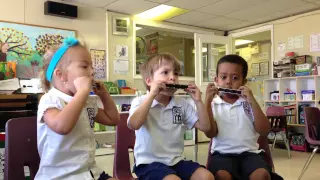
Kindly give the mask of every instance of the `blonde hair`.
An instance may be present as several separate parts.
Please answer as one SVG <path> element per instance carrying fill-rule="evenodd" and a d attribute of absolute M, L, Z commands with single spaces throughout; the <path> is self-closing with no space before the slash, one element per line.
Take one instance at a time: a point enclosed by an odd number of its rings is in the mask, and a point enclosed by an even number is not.
<path fill-rule="evenodd" d="M 51 87 L 51 83 L 47 80 L 46 75 L 47 70 L 49 65 L 51 61 L 53 56 L 61 46 L 57 46 L 49 48 L 43 56 L 43 65 L 40 72 L 40 78 L 42 87 L 46 93 L 47 92 L 49 91 Z M 68 66 L 70 63 L 72 59 L 70 58 L 66 58 L 63 56 L 58 63 L 56 67 L 62 70 L 65 70 Z M 81 41 L 80 41 L 78 45 L 72 47 L 74 47 L 79 46 L 87 50 L 87 47 L 85 43 Z"/>
<path fill-rule="evenodd" d="M 140 72 L 143 78 L 143 81 L 145 86 L 149 91 L 150 89 L 150 87 L 145 83 L 146 78 L 152 78 L 154 74 L 154 72 L 158 70 L 163 64 L 164 61 L 170 63 L 172 63 L 174 70 L 174 72 L 176 72 L 180 74 L 181 68 L 181 66 L 179 62 L 176 58 L 176 57 L 169 53 L 160 53 L 150 56 L 140 67 Z"/>

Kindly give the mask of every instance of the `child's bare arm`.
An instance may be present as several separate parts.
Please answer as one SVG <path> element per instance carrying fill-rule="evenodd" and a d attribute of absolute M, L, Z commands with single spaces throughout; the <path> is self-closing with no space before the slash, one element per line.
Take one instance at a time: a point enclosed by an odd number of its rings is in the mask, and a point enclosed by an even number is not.
<path fill-rule="evenodd" d="M 268 119 L 263 112 L 260 107 L 253 95 L 251 90 L 247 87 L 246 86 L 242 86 L 239 90 L 241 90 L 243 96 L 251 106 L 252 111 L 254 118 L 254 125 L 256 132 L 260 134 L 262 136 L 267 136 L 270 131 L 270 123 Z"/>
<path fill-rule="evenodd" d="M 118 124 L 120 120 L 120 117 L 118 111 L 114 102 L 112 98 L 108 92 L 103 84 L 99 82 L 97 86 L 94 89 L 95 94 L 99 96 L 99 97 L 102 102 L 104 109 L 100 109 L 99 107 L 98 112 L 96 118 L 96 122 L 105 125 L 113 126 Z"/>
<path fill-rule="evenodd" d="M 251 105 L 254 118 L 254 124 L 256 132 L 260 134 L 262 136 L 267 136 L 270 131 L 270 124 L 269 120 L 265 115 L 261 109 L 259 105 L 256 101 L 255 98 Z"/>
<path fill-rule="evenodd" d="M 186 90 L 186 92 L 188 92 L 195 103 L 196 107 L 197 107 L 199 119 L 197 123 L 195 125 L 196 128 L 204 132 L 206 132 L 210 131 L 210 124 L 208 116 L 208 114 L 204 105 L 204 104 L 201 99 L 201 93 L 199 89 L 196 85 L 192 84 L 190 84 Z"/>
<path fill-rule="evenodd" d="M 166 88 L 165 84 L 164 83 L 160 81 L 156 81 L 151 84 L 150 91 L 143 103 L 135 110 L 133 114 L 129 117 L 128 124 L 132 129 L 137 130 L 143 125 L 146 119 L 153 101 L 157 95 L 158 95 L 161 90 Z"/>
<path fill-rule="evenodd" d="M 74 97 L 63 109 L 64 110 L 59 110 L 55 108 L 49 109 L 44 113 L 43 118 L 44 122 L 47 124 L 50 129 L 59 134 L 64 135 L 65 135 L 71 132 L 79 118 L 81 112 L 86 102 L 90 91 L 84 90 L 86 89 L 82 89 L 76 93 Z"/>
<path fill-rule="evenodd" d="M 144 101 L 134 112 L 130 117 L 128 121 L 129 126 L 133 129 L 136 130 L 140 129 L 140 128 L 144 123 L 145 122 L 151 106 L 153 101 L 155 97 L 155 96 L 149 93 Z"/>
<path fill-rule="evenodd" d="M 205 104 L 205 108 L 208 114 L 209 119 L 210 123 L 210 127 L 211 127 L 209 132 L 205 133 L 205 134 L 208 138 L 212 138 L 216 136 L 217 136 L 218 131 L 216 121 L 214 120 L 214 116 L 212 110 L 212 106 L 211 104 L 214 97 L 218 92 L 218 90 L 215 86 L 214 83 L 210 83 L 207 87 L 206 91 Z"/>

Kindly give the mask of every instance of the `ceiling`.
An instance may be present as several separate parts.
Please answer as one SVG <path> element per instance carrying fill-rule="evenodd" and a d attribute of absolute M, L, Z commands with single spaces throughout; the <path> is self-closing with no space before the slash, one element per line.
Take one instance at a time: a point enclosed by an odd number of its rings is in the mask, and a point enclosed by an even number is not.
<path fill-rule="evenodd" d="M 165 20 L 168 22 L 176 23 L 211 29 L 220 30 L 233 30 L 282 18 L 315 10 L 320 9 L 320 0 L 66 0 L 64 1 L 79 3 L 102 8 L 115 12 L 131 15 L 135 15 L 149 9 L 159 5 L 164 4 L 181 8 L 188 9 L 190 12 Z"/>

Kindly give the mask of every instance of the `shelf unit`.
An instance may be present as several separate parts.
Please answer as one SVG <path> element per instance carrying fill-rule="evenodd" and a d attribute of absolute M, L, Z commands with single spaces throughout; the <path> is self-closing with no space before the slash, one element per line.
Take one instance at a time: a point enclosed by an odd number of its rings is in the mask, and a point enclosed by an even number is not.
<path fill-rule="evenodd" d="M 265 111 L 269 104 L 277 104 L 281 106 L 288 105 L 294 105 L 295 103 L 296 111 L 296 122 L 299 122 L 299 118 L 298 109 L 299 105 L 304 104 L 310 104 L 310 106 L 316 107 L 320 108 L 320 75 L 316 75 L 318 76 L 305 76 L 278 78 L 264 80 L 264 103 Z M 302 100 L 301 90 L 315 90 L 315 99 L 313 100 Z M 296 100 L 285 100 L 284 97 L 284 93 L 288 91 L 286 90 L 289 89 L 292 91 L 296 93 Z M 270 93 L 274 91 L 279 91 L 279 100 L 277 101 L 271 101 L 270 97 Z M 288 124 L 288 126 L 304 127 L 304 124 L 300 124 L 294 123 L 296 124 Z"/>

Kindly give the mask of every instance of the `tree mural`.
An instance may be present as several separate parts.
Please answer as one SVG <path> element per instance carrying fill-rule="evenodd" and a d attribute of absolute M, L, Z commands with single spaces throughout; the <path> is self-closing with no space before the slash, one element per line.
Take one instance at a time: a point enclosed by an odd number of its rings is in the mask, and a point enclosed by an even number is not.
<path fill-rule="evenodd" d="M 7 53 L 18 58 L 16 59 L 21 59 L 23 60 L 27 58 L 32 52 L 32 48 L 28 37 L 24 35 L 24 33 L 15 29 L 11 28 L 1 28 L 0 31 L 0 44 L 3 44 L 7 46 L 6 49 Z"/>
<path fill-rule="evenodd" d="M 45 54 L 46 50 L 50 48 L 56 46 L 58 46 L 63 43 L 62 42 L 64 38 L 63 36 L 56 34 L 47 34 L 43 35 L 39 35 L 36 39 L 36 47 L 35 47 L 39 54 L 42 56 Z"/>

